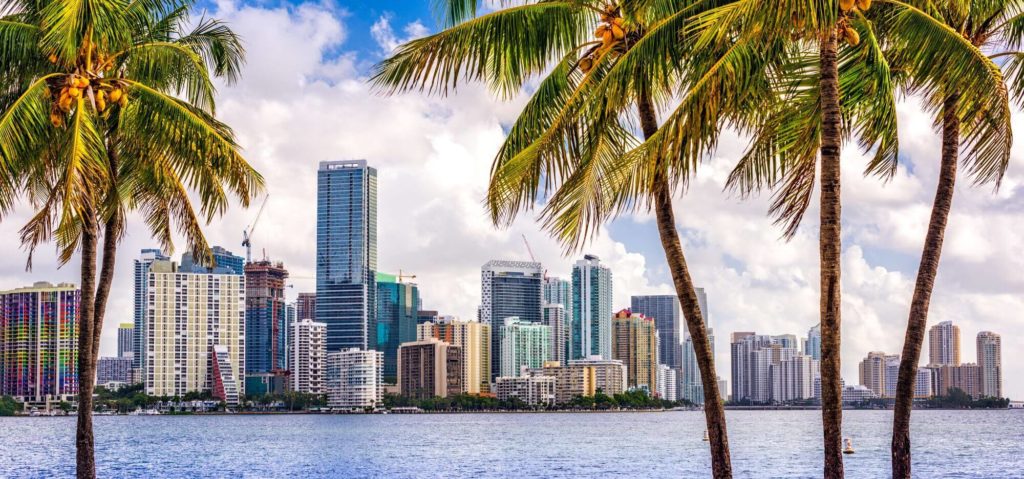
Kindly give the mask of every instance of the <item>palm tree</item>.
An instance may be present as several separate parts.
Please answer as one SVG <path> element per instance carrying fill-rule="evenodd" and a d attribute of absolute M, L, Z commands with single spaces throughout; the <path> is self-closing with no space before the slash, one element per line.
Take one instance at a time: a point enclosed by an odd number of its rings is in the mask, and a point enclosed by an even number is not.
<path fill-rule="evenodd" d="M 975 184 L 994 183 L 997 187 L 1008 165 L 1012 140 L 1008 87 L 1004 74 L 993 60 L 1007 56 L 1004 66 L 1014 95 L 1019 103 L 1024 85 L 1024 54 L 1018 51 L 1024 31 L 1024 2 L 1012 0 L 978 1 L 962 3 L 892 2 L 894 30 L 902 32 L 893 47 L 893 57 L 911 72 L 910 91 L 921 94 L 937 117 L 935 122 L 941 129 L 942 145 L 938 183 L 914 288 L 897 383 L 891 452 L 893 478 L 911 478 L 910 422 L 918 365 L 927 322 L 928 310 L 940 259 L 945 231 L 953 197 L 960 151 L 965 150 L 964 163 Z"/>
<path fill-rule="evenodd" d="M 543 1 L 513 6 L 476 17 L 476 0 L 439 2 L 448 29 L 437 34 L 410 42 L 377 67 L 372 81 L 387 94 L 415 90 L 446 94 L 462 80 L 483 81 L 505 96 L 514 95 L 532 77 L 545 75 L 511 129 L 494 162 L 486 204 L 497 227 L 508 224 L 522 212 L 532 209 L 542 198 L 547 201 L 539 215 L 547 229 L 572 251 L 592 236 L 604 222 L 625 210 L 653 209 L 676 289 L 693 340 L 705 395 L 705 409 L 714 477 L 732 477 L 725 418 L 707 333 L 675 225 L 671 197 L 694 170 L 700 156 L 715 144 L 720 122 L 737 102 L 724 93 L 736 78 L 733 62 L 758 62 L 750 45 L 732 47 L 723 42 L 700 46 L 682 42 L 690 17 L 723 2 L 636 0 L 613 3 L 583 0 Z M 671 135 L 661 133 L 656 116 L 660 106 L 669 105 L 676 93 L 683 94 L 673 118 Z M 648 146 L 642 148 L 631 131 L 637 122 Z M 662 142 L 680 148 L 674 158 L 663 154 Z M 754 82 L 763 91 L 767 84 Z"/>
<path fill-rule="evenodd" d="M 898 145 L 896 135 L 895 84 L 875 28 L 869 0 L 785 0 L 778 2 L 740 0 L 706 13 L 699 22 L 705 42 L 726 38 L 754 44 L 778 44 L 782 47 L 758 49 L 775 60 L 765 60 L 776 100 L 759 107 L 757 102 L 743 110 L 748 114 L 736 121 L 741 130 L 753 134 L 750 148 L 733 171 L 727 184 L 744 196 L 765 188 L 776 189 L 769 212 L 785 227 L 784 237 L 793 237 L 810 203 L 816 174 L 820 170 L 819 241 L 820 277 L 820 324 L 822 336 L 821 390 L 824 455 L 824 478 L 843 478 L 841 360 L 841 151 L 844 141 L 855 136 L 862 149 L 875 151 L 869 168 L 883 168 L 896 162 Z"/>
<path fill-rule="evenodd" d="M 29 250 L 28 268 L 36 246 L 55 239 L 60 263 L 65 265 L 78 250 L 81 263 L 81 302 L 78 321 L 79 412 L 76 436 L 78 478 L 95 478 L 94 442 L 92 426 L 93 392 L 101 328 L 115 268 L 117 244 L 124 231 L 127 210 L 139 211 L 156 238 L 170 251 L 172 230 L 176 227 L 183 233 L 191 250 L 209 261 L 211 256 L 200 226 L 225 211 L 231 194 L 245 206 L 262 186 L 262 179 L 240 156 L 230 128 L 214 119 L 212 75 L 231 81 L 237 78 L 244 51 L 235 33 L 216 20 L 202 19 L 187 31 L 192 0 L 94 0 L 87 2 L 7 0 L 0 7 L 0 212 L 6 213 L 17 198 L 24 196 L 37 211 L 21 231 L 21 240 Z M 199 199 L 199 212 L 192 207 L 190 195 Z"/>

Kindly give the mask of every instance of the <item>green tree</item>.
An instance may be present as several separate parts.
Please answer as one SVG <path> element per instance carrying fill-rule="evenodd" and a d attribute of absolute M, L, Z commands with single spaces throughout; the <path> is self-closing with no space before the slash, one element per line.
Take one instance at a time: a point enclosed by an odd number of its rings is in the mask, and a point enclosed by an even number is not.
<path fill-rule="evenodd" d="M 95 478 L 92 398 L 101 329 L 115 268 L 117 244 L 123 234 L 128 210 L 138 211 L 161 244 L 170 251 L 172 230 L 177 227 L 200 259 L 212 260 L 200 226 L 225 211 L 232 194 L 245 206 L 262 186 L 262 180 L 240 156 L 230 128 L 215 119 L 213 75 L 231 81 L 237 77 L 244 52 L 237 36 L 218 20 L 189 20 L 192 0 L 139 1 L 117 0 L 61 1 L 9 0 L 0 5 L 0 212 L 7 212 L 16 198 L 25 197 L 37 212 L 21 230 L 22 243 L 29 249 L 28 267 L 36 246 L 54 239 L 61 264 L 68 262 L 76 251 L 80 254 L 81 302 L 79 310 L 79 403 L 76 433 L 78 477 Z M 198 198 L 198 212 L 191 202 Z"/>
<path fill-rule="evenodd" d="M 0 396 L 0 416 L 12 416 L 23 410 L 23 404 L 17 401 L 13 398 L 9 396 Z"/>
<path fill-rule="evenodd" d="M 700 2 L 689 0 L 573 0 L 500 3 L 505 7 L 477 17 L 477 0 L 441 0 L 438 4 L 445 29 L 440 33 L 410 42 L 377 67 L 372 82 L 387 94 L 415 90 L 447 95 L 462 81 L 483 81 L 502 96 L 512 97 L 532 78 L 544 76 L 495 157 L 487 201 L 493 223 L 502 227 L 546 200 L 539 219 L 571 251 L 579 248 L 596 233 L 603 223 L 626 210 L 653 210 L 675 288 L 694 343 L 697 360 L 708 396 L 704 410 L 711 441 L 712 467 L 715 477 L 732 477 L 725 418 L 715 381 L 716 375 L 709 340 L 676 227 L 672 199 L 693 172 L 700 156 L 714 144 L 722 115 L 736 102 L 720 94 L 734 78 L 732 65 L 721 66 L 716 60 L 727 50 L 726 44 L 696 45 L 681 41 L 691 16 L 726 1 Z M 680 91 L 684 92 L 671 133 L 658 135 L 658 107 L 669 105 Z M 633 133 L 636 124 L 651 147 L 634 150 L 641 142 Z M 729 59 L 739 63 L 755 52 L 746 47 Z M 672 147 L 676 156 L 663 154 Z"/>
<path fill-rule="evenodd" d="M 918 364 L 926 329 L 929 308 L 955 189 L 958 164 L 962 162 L 975 185 L 989 183 L 998 186 L 1009 163 L 1012 140 L 1010 109 L 1010 94 L 1019 103 L 1024 96 L 1024 53 L 1018 52 L 1024 33 L 1024 2 L 1012 0 L 973 0 L 962 2 L 926 2 L 909 0 L 905 3 L 893 2 L 900 12 L 895 26 L 901 33 L 894 46 L 895 58 L 911 72 L 910 90 L 923 96 L 941 131 L 942 144 L 938 182 L 915 283 L 899 370 L 893 419 L 893 434 L 891 448 L 893 478 L 911 478 L 910 423 Z M 1002 61 L 1002 70 L 995 60 Z"/>

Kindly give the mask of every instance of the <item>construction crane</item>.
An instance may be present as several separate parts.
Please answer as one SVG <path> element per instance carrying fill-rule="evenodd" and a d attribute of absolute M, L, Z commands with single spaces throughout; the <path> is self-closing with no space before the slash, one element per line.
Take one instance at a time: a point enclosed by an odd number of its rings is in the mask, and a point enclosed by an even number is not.
<path fill-rule="evenodd" d="M 263 212 L 269 198 L 269 194 L 267 194 L 264 199 L 254 220 L 243 232 L 243 237 L 242 246 L 246 248 L 246 262 L 251 264 L 251 238 L 255 228 Z"/>
<path fill-rule="evenodd" d="M 413 274 L 404 274 L 402 270 L 400 268 L 397 278 L 399 283 L 403 283 L 403 278 L 413 279 L 417 279 L 417 275 Z"/>
<path fill-rule="evenodd" d="M 532 262 L 537 263 L 537 261 L 525 235 L 526 234 L 521 234 L 522 238 Z M 543 278 L 546 280 L 548 276 L 546 268 L 543 272 Z"/>

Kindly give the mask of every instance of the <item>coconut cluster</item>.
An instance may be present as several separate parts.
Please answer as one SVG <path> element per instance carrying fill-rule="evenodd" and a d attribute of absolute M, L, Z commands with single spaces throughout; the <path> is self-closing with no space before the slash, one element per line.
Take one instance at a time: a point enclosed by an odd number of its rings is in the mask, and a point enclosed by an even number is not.
<path fill-rule="evenodd" d="M 843 13 L 838 25 L 838 34 L 845 39 L 846 42 L 852 46 L 857 46 L 860 42 L 860 38 L 858 32 L 850 24 L 848 17 L 851 12 L 856 11 L 866 12 L 871 6 L 871 0 L 839 0 L 840 8 Z"/>
<path fill-rule="evenodd" d="M 109 114 L 108 106 L 117 104 L 121 109 L 129 105 L 124 83 L 116 79 L 105 79 L 102 72 L 112 66 L 113 59 L 106 57 L 87 41 L 83 43 L 82 52 L 72 72 L 49 80 L 47 86 L 51 100 L 50 117 L 51 123 L 56 127 L 63 125 L 64 120 L 80 99 L 87 99 L 97 112 L 102 113 L 105 119 Z M 52 53 L 48 58 L 51 63 L 58 64 L 58 57 Z"/>
<path fill-rule="evenodd" d="M 594 33 L 596 38 L 601 40 L 600 47 L 592 49 L 589 53 L 579 60 L 578 64 L 581 70 L 585 73 L 591 70 L 598 55 L 613 48 L 624 40 L 626 36 L 626 32 L 624 28 L 624 19 L 621 15 L 621 8 L 614 4 L 610 3 L 604 6 L 601 12 L 601 22 L 596 29 Z"/>

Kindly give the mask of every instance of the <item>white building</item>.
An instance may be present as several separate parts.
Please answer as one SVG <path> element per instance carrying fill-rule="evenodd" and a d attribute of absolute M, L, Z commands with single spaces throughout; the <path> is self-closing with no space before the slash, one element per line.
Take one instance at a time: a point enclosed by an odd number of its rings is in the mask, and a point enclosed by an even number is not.
<path fill-rule="evenodd" d="M 542 324 L 549 326 L 551 332 L 550 336 L 551 340 L 550 356 L 550 360 L 565 364 L 568 350 L 567 343 L 570 322 L 568 320 L 567 310 L 564 304 L 558 303 L 549 303 L 544 305 L 542 317 Z"/>
<path fill-rule="evenodd" d="M 980 368 L 981 395 L 991 397 L 1002 397 L 1001 352 L 1001 338 L 999 334 L 987 331 L 978 332 L 976 340 L 977 350 L 977 362 Z"/>
<path fill-rule="evenodd" d="M 504 318 L 501 334 L 501 376 L 508 377 L 520 376 L 523 368 L 529 369 L 542 367 L 551 358 L 551 327 L 547 325 L 523 322 L 517 317 Z"/>
<path fill-rule="evenodd" d="M 856 403 L 866 401 L 866 400 L 878 398 L 878 395 L 871 389 L 863 385 L 854 385 L 850 386 L 844 386 L 842 392 L 842 401 L 845 403 Z"/>
<path fill-rule="evenodd" d="M 149 266 L 147 276 L 145 326 L 142 330 L 146 332 L 144 352 L 145 356 L 143 377 L 146 393 L 152 396 L 182 396 L 189 392 L 202 391 L 235 391 L 239 397 L 245 394 L 243 381 L 245 366 L 245 299 L 244 276 L 237 274 L 186 271 L 178 269 L 174 262 L 156 259 Z M 223 384 L 219 381 L 232 381 L 236 384 Z"/>
<path fill-rule="evenodd" d="M 572 309 L 573 318 L 569 359 L 581 359 L 596 355 L 604 359 L 612 359 L 611 323 L 612 319 L 612 271 L 602 264 L 597 256 L 588 254 L 574 265 L 572 275 L 573 288 Z"/>
<path fill-rule="evenodd" d="M 374 408 L 379 406 L 383 398 L 383 352 L 351 348 L 340 351 L 327 353 L 326 377 L 328 400 L 328 407 L 339 409 L 353 409 Z"/>
<path fill-rule="evenodd" d="M 782 359 L 770 366 L 772 389 L 771 401 L 777 403 L 782 403 L 812 399 L 814 392 L 813 382 L 819 373 L 819 363 L 808 355 L 798 354 L 790 358 Z"/>
<path fill-rule="evenodd" d="M 290 342 L 289 369 L 291 373 L 291 387 L 293 391 L 312 394 L 325 394 L 324 380 L 326 356 L 325 338 L 326 334 L 326 324 L 306 318 L 300 321 L 291 322 L 289 338 Z"/>
<path fill-rule="evenodd" d="M 547 406 L 555 404 L 556 393 L 555 395 L 556 377 L 537 375 L 536 376 L 498 377 L 495 382 L 495 393 L 499 401 L 507 401 L 513 398 L 517 398 L 529 405 L 542 405 Z"/>
<path fill-rule="evenodd" d="M 678 383 L 676 370 L 664 364 L 659 364 L 657 370 L 658 378 L 657 376 L 658 394 L 662 399 L 670 401 L 677 401 Z"/>

